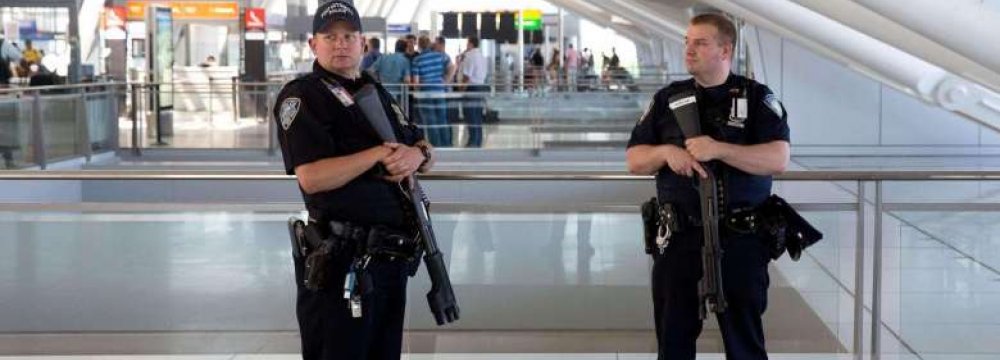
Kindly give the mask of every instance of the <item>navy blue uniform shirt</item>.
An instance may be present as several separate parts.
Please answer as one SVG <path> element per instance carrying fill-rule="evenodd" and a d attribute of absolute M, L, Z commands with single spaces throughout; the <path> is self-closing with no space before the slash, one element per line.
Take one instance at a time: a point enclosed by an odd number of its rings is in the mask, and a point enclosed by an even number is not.
<path fill-rule="evenodd" d="M 329 72 L 314 64 L 313 72 L 296 79 L 285 85 L 278 95 L 274 109 L 274 117 L 278 124 L 278 136 L 282 151 L 286 173 L 293 174 L 295 167 L 327 158 L 351 155 L 384 143 L 353 100 L 353 94 L 367 83 L 376 86 L 386 112 L 401 143 L 411 145 L 423 139 L 422 133 L 409 121 L 387 91 L 376 81 L 366 74 L 355 80 L 349 80 Z M 310 194 L 302 192 L 306 207 L 312 216 L 322 216 L 324 221 L 334 220 L 347 221 L 368 225 L 385 225 L 402 229 L 407 222 L 404 218 L 404 206 L 409 206 L 403 199 L 398 185 L 381 179 L 376 166 L 338 189 Z"/>
<path fill-rule="evenodd" d="M 628 146 L 670 144 L 683 148 L 685 138 L 669 105 L 668 99 L 679 92 L 694 90 L 699 108 L 702 132 L 716 140 L 733 144 L 746 145 L 762 144 L 774 141 L 789 141 L 789 131 L 783 107 L 767 86 L 731 73 L 725 83 L 716 87 L 702 88 L 692 79 L 672 83 L 655 94 L 647 110 L 633 129 Z M 772 177 L 752 175 L 718 161 L 712 161 L 716 178 L 724 181 L 723 193 L 725 211 L 756 206 L 771 194 Z M 700 206 L 696 179 L 676 174 L 665 164 L 656 174 L 658 201 L 672 203 L 689 216 L 700 217 Z M 745 96 L 747 100 L 747 117 L 742 121 L 729 119 L 733 106 L 733 97 Z"/>

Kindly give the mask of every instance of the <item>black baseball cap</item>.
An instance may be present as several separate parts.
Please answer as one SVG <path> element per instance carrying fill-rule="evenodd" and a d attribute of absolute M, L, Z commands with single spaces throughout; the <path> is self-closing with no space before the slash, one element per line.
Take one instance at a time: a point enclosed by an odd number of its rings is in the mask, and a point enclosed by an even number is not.
<path fill-rule="evenodd" d="M 313 33 L 315 34 L 323 30 L 332 24 L 337 21 L 344 21 L 350 24 L 358 31 L 362 31 L 360 18 L 352 0 L 333 0 L 319 6 L 314 16 L 313 25 Z"/>

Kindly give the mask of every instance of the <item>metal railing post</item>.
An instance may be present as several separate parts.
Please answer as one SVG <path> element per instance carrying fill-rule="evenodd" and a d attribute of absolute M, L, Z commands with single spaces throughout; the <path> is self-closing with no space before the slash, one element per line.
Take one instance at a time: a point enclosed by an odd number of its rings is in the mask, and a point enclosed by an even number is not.
<path fill-rule="evenodd" d="M 44 133 L 43 118 L 41 115 L 40 90 L 32 91 L 34 98 L 32 104 L 32 132 L 31 136 L 33 145 L 33 162 L 38 164 L 39 168 L 43 170 L 46 169 L 47 163 L 46 149 L 45 142 L 46 138 Z"/>
<path fill-rule="evenodd" d="M 213 123 L 214 115 L 213 108 L 214 92 L 213 79 L 211 75 L 212 74 L 208 74 L 208 83 L 209 81 L 208 90 L 208 120 L 209 124 Z"/>
<path fill-rule="evenodd" d="M 858 180 L 857 203 L 857 217 L 855 263 L 854 309 L 853 346 L 854 360 L 863 360 L 863 330 L 864 326 L 863 322 L 864 316 L 864 269 L 865 255 L 864 242 L 866 233 L 865 228 L 866 219 L 865 212 L 866 203 L 865 182 Z"/>
<path fill-rule="evenodd" d="M 87 162 L 90 162 L 92 156 L 91 145 L 91 141 L 89 127 L 88 113 L 86 107 L 86 88 L 79 88 L 76 100 L 76 119 L 77 129 L 76 133 L 77 147 L 77 151 L 83 154 Z"/>
<path fill-rule="evenodd" d="M 274 112 L 275 103 L 277 94 L 269 90 L 265 90 L 268 99 L 267 106 L 267 112 L 265 115 L 265 120 L 268 125 L 267 139 L 268 145 L 268 155 L 272 156 L 276 154 L 277 144 L 277 138 L 276 120 L 270 118 Z M 267 89 L 266 85 L 264 88 Z"/>
<path fill-rule="evenodd" d="M 108 94 L 109 100 L 108 102 L 109 112 L 112 118 L 111 123 L 106 134 L 109 142 L 108 146 L 116 151 L 120 148 L 119 131 L 119 126 L 120 116 L 119 112 L 120 108 L 119 99 L 119 90 L 122 88 L 116 84 L 114 85 L 110 85 Z"/>
<path fill-rule="evenodd" d="M 233 106 L 233 119 L 234 123 L 238 123 L 239 119 L 239 102 L 238 81 L 237 77 L 232 77 L 232 90 L 233 98 L 232 96 Z"/>
<path fill-rule="evenodd" d="M 132 122 L 131 141 L 132 152 L 134 156 L 141 156 L 141 148 L 139 142 L 139 117 L 141 108 L 140 107 L 140 100 L 142 97 L 139 93 L 141 90 L 139 84 L 132 83 L 131 86 L 131 101 L 132 105 L 130 109 L 130 117 Z"/>
<path fill-rule="evenodd" d="M 408 118 L 411 113 L 410 111 L 409 94 L 410 90 L 408 85 L 404 84 L 400 87 L 402 88 L 401 95 L 401 101 L 403 109 L 402 109 L 405 114 Z"/>
<path fill-rule="evenodd" d="M 882 271 L 882 250 L 883 243 L 882 228 L 883 198 L 882 200 L 883 180 L 875 180 L 875 217 L 873 227 L 874 232 L 873 251 L 873 281 L 872 306 L 871 310 L 872 316 L 871 360 L 879 360 L 881 353 L 880 339 L 881 327 L 881 305 Z"/>

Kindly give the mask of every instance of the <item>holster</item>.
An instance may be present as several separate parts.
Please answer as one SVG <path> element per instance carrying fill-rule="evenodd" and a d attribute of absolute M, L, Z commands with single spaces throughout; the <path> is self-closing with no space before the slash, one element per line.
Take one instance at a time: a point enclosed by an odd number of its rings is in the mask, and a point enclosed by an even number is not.
<path fill-rule="evenodd" d="M 647 254 L 653 254 L 656 248 L 655 239 L 657 235 L 659 224 L 658 214 L 659 212 L 659 205 L 656 198 L 654 197 L 640 205 L 642 221 L 643 222 L 644 246 L 644 252 Z"/>
<path fill-rule="evenodd" d="M 307 288 L 314 291 L 322 289 L 326 284 L 327 265 L 333 254 L 338 252 L 338 243 L 323 236 L 318 224 L 314 222 L 305 222 L 293 217 L 287 221 L 291 240 L 293 257 L 302 261 L 303 265 L 303 285 Z"/>
<path fill-rule="evenodd" d="M 766 241 L 771 258 L 777 260 L 786 250 L 792 259 L 797 261 L 800 257 L 803 250 L 822 239 L 823 234 L 810 224 L 790 205 L 782 198 L 776 195 L 770 195 L 766 200 L 754 209 L 733 212 L 725 223 L 727 228 L 738 233 L 755 233 L 761 236 Z"/>

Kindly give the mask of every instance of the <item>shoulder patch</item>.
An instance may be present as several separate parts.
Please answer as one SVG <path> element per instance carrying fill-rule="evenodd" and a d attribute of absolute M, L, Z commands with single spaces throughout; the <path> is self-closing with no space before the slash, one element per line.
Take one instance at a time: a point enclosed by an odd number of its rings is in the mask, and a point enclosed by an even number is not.
<path fill-rule="evenodd" d="M 768 94 L 764 97 L 763 101 L 766 106 L 780 118 L 784 118 L 784 111 L 782 106 L 780 102 L 774 94 Z"/>
<path fill-rule="evenodd" d="M 650 100 L 648 105 L 646 109 L 642 115 L 640 117 L 637 123 L 641 124 L 649 115 L 652 110 L 655 100 L 655 96 L 654 98 Z"/>
<path fill-rule="evenodd" d="M 294 97 L 289 97 L 282 102 L 279 115 L 282 128 L 287 131 L 294 121 L 301 105 L 301 99 Z"/>

